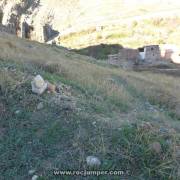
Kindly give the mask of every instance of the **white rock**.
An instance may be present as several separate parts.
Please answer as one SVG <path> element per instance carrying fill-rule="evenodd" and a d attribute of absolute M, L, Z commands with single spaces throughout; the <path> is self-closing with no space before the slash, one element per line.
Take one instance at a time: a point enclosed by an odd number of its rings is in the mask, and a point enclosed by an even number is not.
<path fill-rule="evenodd" d="M 92 167 L 93 166 L 100 166 L 101 164 L 101 162 L 97 157 L 93 156 L 88 156 L 86 159 L 87 165 Z"/>
<path fill-rule="evenodd" d="M 37 174 L 36 176 L 35 174 L 32 178 L 32 180 L 37 180 L 38 178 Z"/>
<path fill-rule="evenodd" d="M 92 125 L 96 126 L 96 121 L 95 121 L 91 123 L 94 124 Z"/>
<path fill-rule="evenodd" d="M 33 170 L 29 170 L 28 173 L 30 175 L 32 175 L 37 171 Z"/>
<path fill-rule="evenodd" d="M 43 109 L 44 106 L 42 102 L 40 102 L 37 106 L 37 110 L 39 110 Z"/>
<path fill-rule="evenodd" d="M 47 84 L 44 80 L 40 75 L 37 75 L 31 83 L 32 87 L 32 91 L 35 93 L 39 94 L 40 96 L 47 88 Z"/>
<path fill-rule="evenodd" d="M 18 110 L 14 112 L 16 113 L 14 114 L 19 114 L 20 112 L 20 110 Z"/>

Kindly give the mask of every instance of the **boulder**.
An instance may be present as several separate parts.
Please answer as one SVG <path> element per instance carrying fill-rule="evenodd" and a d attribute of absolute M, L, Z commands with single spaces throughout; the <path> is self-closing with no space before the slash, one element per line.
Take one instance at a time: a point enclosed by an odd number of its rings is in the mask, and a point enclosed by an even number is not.
<path fill-rule="evenodd" d="M 20 114 L 20 110 L 16 110 L 15 113 L 15 114 L 19 115 L 17 114 Z"/>
<path fill-rule="evenodd" d="M 96 167 L 101 165 L 101 162 L 97 157 L 93 156 L 88 156 L 86 159 L 87 165 L 92 167 Z"/>
<path fill-rule="evenodd" d="M 33 175 L 36 171 L 37 170 L 29 170 L 28 173 L 29 175 Z"/>
<path fill-rule="evenodd" d="M 42 102 L 40 102 L 37 106 L 37 110 L 39 110 L 43 109 L 44 106 Z"/>
<path fill-rule="evenodd" d="M 40 95 L 44 93 L 47 88 L 47 84 L 44 80 L 40 75 L 37 75 L 33 80 L 31 83 L 32 87 L 32 92 L 33 92 Z"/>
<path fill-rule="evenodd" d="M 169 133 L 169 129 L 168 129 L 164 127 L 160 127 L 159 132 L 163 134 L 165 134 Z"/>
<path fill-rule="evenodd" d="M 35 174 L 32 178 L 32 180 L 37 180 L 39 177 L 36 175 Z"/>

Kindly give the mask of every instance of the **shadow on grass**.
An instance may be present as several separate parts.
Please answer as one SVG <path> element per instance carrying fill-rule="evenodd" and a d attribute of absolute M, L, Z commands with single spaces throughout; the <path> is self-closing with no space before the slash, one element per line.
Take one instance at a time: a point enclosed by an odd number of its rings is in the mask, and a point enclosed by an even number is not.
<path fill-rule="evenodd" d="M 107 59 L 109 54 L 116 54 L 120 51 L 118 50 L 123 48 L 123 46 L 122 45 L 116 44 L 100 44 L 95 46 L 91 46 L 81 49 L 77 50 L 73 49 L 72 51 L 73 51 L 82 55 L 85 55 L 90 56 L 97 59 Z"/>

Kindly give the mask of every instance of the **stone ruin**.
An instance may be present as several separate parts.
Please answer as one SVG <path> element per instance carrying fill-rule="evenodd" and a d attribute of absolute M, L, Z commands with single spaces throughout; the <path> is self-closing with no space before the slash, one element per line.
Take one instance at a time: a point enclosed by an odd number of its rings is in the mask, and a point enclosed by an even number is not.
<path fill-rule="evenodd" d="M 145 46 L 141 48 L 138 48 L 139 53 L 142 60 L 143 60 L 147 63 L 152 63 L 156 61 L 161 60 L 161 53 L 159 45 L 148 45 L 150 46 Z"/>
<path fill-rule="evenodd" d="M 0 32 L 5 32 L 11 34 L 16 34 L 16 29 L 13 23 L 9 23 L 8 25 L 4 25 L 2 24 L 3 18 L 3 13 L 0 9 Z"/>
<path fill-rule="evenodd" d="M 3 17 L 3 13 L 0 9 L 0 24 L 2 24 Z"/>
<path fill-rule="evenodd" d="M 21 24 L 16 26 L 13 24 L 9 24 L 6 26 L 0 24 L 0 30 L 1 32 L 5 32 L 11 34 L 17 35 L 19 37 L 27 39 L 36 39 L 36 33 L 33 26 L 29 25 L 26 21 L 22 21 L 24 22 L 18 24 Z M 59 32 L 52 29 L 52 27 L 46 24 L 47 25 L 43 25 L 45 26 L 40 27 L 41 34 L 41 38 L 38 40 L 41 42 L 46 42 L 51 40 L 59 35 Z"/>
<path fill-rule="evenodd" d="M 140 60 L 140 55 L 138 50 L 137 49 L 123 48 L 121 49 L 120 49 L 118 54 L 110 55 L 108 57 L 108 63 L 114 65 L 122 66 L 124 68 L 132 68 L 136 63 L 137 65 L 139 58 Z"/>
<path fill-rule="evenodd" d="M 0 9 L 0 31 L 16 35 L 19 37 L 34 40 L 38 40 L 38 41 L 43 43 L 46 42 L 51 41 L 60 34 L 59 33 L 59 32 L 54 30 L 52 26 L 48 23 L 42 22 L 44 23 L 34 24 L 34 23 L 31 18 L 32 17 L 24 14 L 23 13 L 23 9 L 25 8 L 23 4 L 25 3 L 21 3 L 17 5 L 14 1 L 15 4 L 11 6 L 8 7 L 8 9 L 3 11 L 4 4 L 1 4 Z"/>
<path fill-rule="evenodd" d="M 5 32 L 10 34 L 14 34 L 15 35 L 16 34 L 16 30 L 13 24 L 9 24 L 6 26 L 5 26 L 1 24 L 0 25 L 0 32 Z"/>
<path fill-rule="evenodd" d="M 46 42 L 50 40 L 51 40 L 59 35 L 59 32 L 52 29 L 52 28 L 49 24 L 45 24 L 43 27 L 43 41 Z"/>
<path fill-rule="evenodd" d="M 3 19 L 4 15 L 1 9 L 0 10 L 0 32 L 5 32 L 9 34 L 12 34 L 17 35 L 17 24 L 14 22 L 10 22 L 6 24 L 3 24 Z"/>
<path fill-rule="evenodd" d="M 137 49 L 133 49 L 127 48 L 120 49 L 118 54 L 110 55 L 108 57 L 108 63 L 114 65 L 120 66 L 124 68 L 133 68 L 134 66 L 141 65 L 152 65 L 157 63 L 162 62 L 163 59 L 173 61 L 172 57 L 172 51 L 166 49 L 164 54 L 162 54 L 162 50 L 160 49 L 159 45 L 149 45 Z"/>
<path fill-rule="evenodd" d="M 59 35 L 59 32 L 54 30 L 53 29 L 49 24 L 39 25 L 35 30 L 33 26 L 33 25 L 28 23 L 26 20 L 27 19 L 22 18 L 22 20 L 18 20 L 18 19 L 14 17 L 10 19 L 12 20 L 10 21 L 4 25 L 2 24 L 3 18 L 3 12 L 0 11 L 0 30 L 1 32 L 5 32 L 11 34 L 17 35 L 19 37 L 28 39 L 37 40 L 41 42 L 47 42 L 51 40 Z"/>
<path fill-rule="evenodd" d="M 25 21 L 24 20 L 21 24 L 20 32 L 19 36 L 22 38 L 31 39 L 31 34 L 33 30 L 34 30 L 32 26 L 31 26 Z"/>

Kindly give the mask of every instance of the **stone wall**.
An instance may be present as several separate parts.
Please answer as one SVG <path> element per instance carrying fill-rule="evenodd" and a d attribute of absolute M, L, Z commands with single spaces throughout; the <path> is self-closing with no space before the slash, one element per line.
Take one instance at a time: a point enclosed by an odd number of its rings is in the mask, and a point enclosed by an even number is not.
<path fill-rule="evenodd" d="M 123 48 L 119 50 L 119 58 L 124 60 L 131 61 L 138 61 L 140 57 L 139 52 L 137 49 Z"/>
<path fill-rule="evenodd" d="M 145 51 L 145 62 L 150 63 L 152 63 L 161 59 L 161 53 L 160 49 L 158 45 L 149 45 L 151 46 L 146 46 L 144 47 Z"/>
<path fill-rule="evenodd" d="M 125 69 L 131 69 L 136 65 L 139 63 L 140 57 L 139 51 L 137 49 L 123 48 L 124 49 L 120 49 L 118 54 L 110 55 L 108 57 L 108 63 L 112 65 L 115 65 L 123 67 Z"/>
<path fill-rule="evenodd" d="M 21 24 L 20 32 L 19 36 L 22 38 L 24 38 L 31 39 L 32 33 L 34 29 L 33 30 L 33 26 L 31 26 L 25 21 L 24 20 Z"/>
<path fill-rule="evenodd" d="M 175 49 L 170 49 L 172 48 L 166 49 L 162 49 L 162 46 L 160 49 L 159 45 L 148 45 L 150 46 L 146 46 L 136 49 L 132 49 L 126 48 L 120 49 L 118 54 L 110 55 L 108 57 L 108 63 L 114 65 L 120 66 L 124 68 L 125 69 L 130 69 L 136 66 L 137 65 L 151 65 L 163 62 L 163 60 L 169 61 L 180 64 L 180 55 L 179 50 Z"/>
<path fill-rule="evenodd" d="M 170 48 L 168 51 L 168 49 L 164 51 L 164 54 L 163 58 L 167 60 L 171 60 L 172 56 L 174 53 Z"/>
<path fill-rule="evenodd" d="M 2 13 L 0 9 L 0 24 L 2 23 L 3 15 L 3 11 Z"/>
<path fill-rule="evenodd" d="M 0 32 L 5 32 L 10 34 L 14 34 L 15 36 L 16 32 L 16 31 L 13 25 L 9 24 L 8 26 L 3 26 L 5 25 L 0 24 Z"/>
<path fill-rule="evenodd" d="M 119 55 L 117 54 L 112 54 L 114 55 L 110 54 L 112 55 L 108 55 L 108 63 L 112 65 L 120 65 Z"/>

